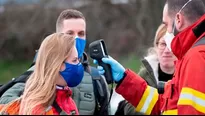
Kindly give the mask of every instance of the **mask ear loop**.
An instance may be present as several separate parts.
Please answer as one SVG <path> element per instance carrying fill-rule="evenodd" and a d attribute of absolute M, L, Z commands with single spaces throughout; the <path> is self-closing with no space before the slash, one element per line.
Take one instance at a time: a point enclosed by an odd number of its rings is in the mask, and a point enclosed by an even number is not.
<path fill-rule="evenodd" d="M 189 0 L 188 2 L 187 0 L 187 4 L 186 2 L 179 11 L 178 13 L 180 13 L 188 4 L 189 3 L 193 0 Z"/>
<path fill-rule="evenodd" d="M 179 11 L 178 13 L 180 13 L 188 4 L 189 3 L 193 0 L 190 0 L 186 2 Z M 174 19 L 172 27 L 173 27 L 172 30 L 173 34 L 176 35 L 177 33 L 175 31 L 175 27 L 176 27 L 175 23 L 175 19 Z"/>
<path fill-rule="evenodd" d="M 173 29 L 172 27 L 172 33 L 175 34 L 175 18 L 172 25 Z"/>

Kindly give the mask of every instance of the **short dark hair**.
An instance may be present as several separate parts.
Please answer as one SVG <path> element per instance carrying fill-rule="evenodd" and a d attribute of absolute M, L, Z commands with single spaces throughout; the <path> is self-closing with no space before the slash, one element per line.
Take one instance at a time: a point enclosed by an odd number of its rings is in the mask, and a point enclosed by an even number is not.
<path fill-rule="evenodd" d="M 205 7 L 203 2 L 201 1 L 203 0 L 193 0 L 187 4 L 183 9 L 181 12 L 183 13 L 183 14 L 187 19 L 188 21 L 193 23 L 194 22 L 202 16 L 204 15 L 205 11 Z M 182 5 L 184 5 L 190 0 L 167 0 L 166 3 L 168 6 L 168 14 L 171 18 L 175 18 L 174 17 L 179 10 L 184 6 Z"/>
<path fill-rule="evenodd" d="M 63 22 L 63 21 L 69 19 L 74 19 L 72 18 L 76 19 L 80 18 L 85 20 L 85 17 L 84 16 L 80 11 L 72 9 L 69 9 L 62 11 L 59 16 L 56 23 L 56 32 L 60 32 L 58 31 L 62 28 Z"/>

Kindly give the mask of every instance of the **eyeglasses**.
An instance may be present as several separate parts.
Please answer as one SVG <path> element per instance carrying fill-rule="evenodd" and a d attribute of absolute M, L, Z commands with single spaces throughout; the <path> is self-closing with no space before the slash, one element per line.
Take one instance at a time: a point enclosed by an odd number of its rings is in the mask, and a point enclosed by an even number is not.
<path fill-rule="evenodd" d="M 166 48 L 167 44 L 164 42 L 157 42 L 157 46 L 160 50 L 164 50 Z"/>

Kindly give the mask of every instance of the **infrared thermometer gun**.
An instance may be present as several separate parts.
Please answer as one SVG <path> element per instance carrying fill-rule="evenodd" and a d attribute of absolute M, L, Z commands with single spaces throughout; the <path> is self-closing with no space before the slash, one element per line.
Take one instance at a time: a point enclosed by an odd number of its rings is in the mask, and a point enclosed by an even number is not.
<path fill-rule="evenodd" d="M 90 42 L 89 48 L 89 52 L 90 56 L 92 59 L 96 59 L 97 60 L 99 65 L 103 67 L 105 71 L 105 74 L 104 75 L 108 84 L 113 83 L 112 73 L 111 72 L 111 68 L 109 64 L 107 64 L 103 63 L 101 59 L 107 57 L 108 57 L 108 56 L 105 44 L 103 40 L 104 39 L 100 39 L 100 40 L 95 41 L 91 43 Z"/>

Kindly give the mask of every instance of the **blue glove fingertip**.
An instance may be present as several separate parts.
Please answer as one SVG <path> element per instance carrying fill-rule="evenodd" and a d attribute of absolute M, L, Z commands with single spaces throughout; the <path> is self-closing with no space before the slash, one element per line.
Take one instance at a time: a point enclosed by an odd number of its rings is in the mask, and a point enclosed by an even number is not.
<path fill-rule="evenodd" d="M 100 70 L 104 70 L 102 66 L 97 66 L 97 69 Z"/>
<path fill-rule="evenodd" d="M 94 59 L 93 62 L 94 64 L 98 64 L 97 60 Z"/>
<path fill-rule="evenodd" d="M 97 72 L 99 72 L 99 74 L 104 75 L 105 71 L 103 70 Z"/>
<path fill-rule="evenodd" d="M 102 60 L 104 63 L 108 63 L 109 65 L 110 59 L 108 58 L 102 58 Z"/>

